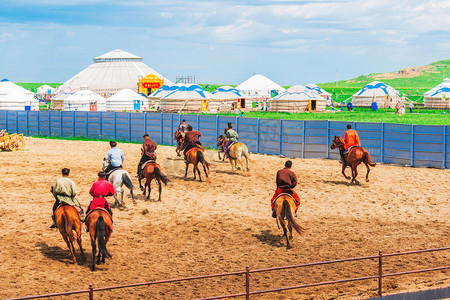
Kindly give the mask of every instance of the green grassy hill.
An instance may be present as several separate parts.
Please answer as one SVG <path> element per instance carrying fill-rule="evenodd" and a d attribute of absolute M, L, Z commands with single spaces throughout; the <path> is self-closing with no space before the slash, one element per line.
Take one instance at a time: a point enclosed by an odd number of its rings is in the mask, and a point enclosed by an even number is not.
<path fill-rule="evenodd" d="M 61 83 L 17 83 L 15 84 L 19 85 L 28 90 L 29 88 L 32 92 L 36 93 L 36 89 L 41 86 L 46 84 L 47 85 L 52 86 L 50 87 L 56 88 L 56 86 L 59 86 L 63 84 Z"/>

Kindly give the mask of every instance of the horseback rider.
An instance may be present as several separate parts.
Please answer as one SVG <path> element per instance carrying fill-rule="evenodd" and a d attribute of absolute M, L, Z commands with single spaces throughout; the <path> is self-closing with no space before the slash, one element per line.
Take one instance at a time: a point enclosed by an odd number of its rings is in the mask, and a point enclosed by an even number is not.
<path fill-rule="evenodd" d="M 55 202 L 53 206 L 53 213 L 52 217 L 53 223 L 49 228 L 56 228 L 55 216 L 54 215 L 57 208 L 62 204 L 73 206 L 79 211 L 81 216 L 83 216 L 83 211 L 79 202 L 75 197 L 77 193 L 75 183 L 70 179 L 68 177 L 70 173 L 70 169 L 66 168 L 62 168 L 62 177 L 58 179 L 55 184 L 51 187 L 50 191 L 55 198 Z"/>
<path fill-rule="evenodd" d="M 201 146 L 201 144 L 198 139 L 201 135 L 201 133 L 197 131 L 194 131 L 191 125 L 188 125 L 187 128 L 188 128 L 188 132 L 185 134 L 185 138 L 184 155 L 185 162 L 187 162 L 187 158 L 186 153 L 191 149 L 198 146 Z"/>
<path fill-rule="evenodd" d="M 105 180 L 107 174 L 103 171 L 98 173 L 98 179 L 92 186 L 89 193 L 93 198 L 88 207 L 86 213 L 87 214 L 92 210 L 99 208 L 103 208 L 108 211 L 112 219 L 113 214 L 109 204 L 105 198 L 109 196 L 113 196 L 115 192 L 113 185 L 108 181 Z M 86 229 L 89 230 L 89 228 Z"/>
<path fill-rule="evenodd" d="M 183 136 L 183 138 L 186 133 L 187 133 L 188 129 L 188 124 L 187 124 L 185 119 L 184 118 L 180 124 L 177 129 Z"/>
<path fill-rule="evenodd" d="M 277 172 L 276 179 L 277 190 L 276 190 L 272 199 L 271 198 L 272 217 L 276 219 L 276 212 L 274 209 L 274 201 L 280 194 L 285 193 L 290 194 L 294 199 L 296 203 L 295 216 L 297 216 L 297 211 L 299 207 L 300 203 L 300 199 L 297 193 L 293 189 L 297 184 L 297 177 L 295 173 L 290 170 L 292 166 L 292 161 L 288 160 L 285 164 L 285 168 L 282 169 Z"/>
<path fill-rule="evenodd" d="M 347 124 L 347 129 L 344 136 L 344 145 L 345 151 L 341 151 L 341 158 L 340 162 L 343 163 L 345 160 L 348 153 L 349 148 L 353 146 L 360 146 L 360 140 L 357 131 L 353 129 L 352 128 L 351 124 Z"/>
<path fill-rule="evenodd" d="M 106 180 L 107 180 L 112 170 L 117 169 L 121 169 L 124 159 L 124 154 L 122 150 L 116 147 L 118 142 L 114 141 L 110 141 L 109 143 L 111 148 L 108 152 L 108 158 L 109 164 L 104 171 L 106 174 Z"/>
<path fill-rule="evenodd" d="M 142 170 L 142 165 L 149 160 L 156 161 L 156 155 L 155 151 L 157 148 L 157 143 L 150 139 L 150 138 L 148 134 L 144 134 L 143 136 L 144 140 L 141 151 L 142 151 L 142 154 L 141 159 L 138 165 L 137 174 L 136 176 L 138 179 Z"/>
<path fill-rule="evenodd" d="M 228 124 L 228 128 L 225 133 L 226 133 L 226 137 L 228 138 L 228 141 L 224 148 L 224 151 L 226 155 L 226 159 L 230 157 L 228 150 L 230 145 L 231 146 L 233 143 L 237 143 L 239 138 L 239 136 L 237 132 L 232 129 L 232 125 L 230 121 Z"/>

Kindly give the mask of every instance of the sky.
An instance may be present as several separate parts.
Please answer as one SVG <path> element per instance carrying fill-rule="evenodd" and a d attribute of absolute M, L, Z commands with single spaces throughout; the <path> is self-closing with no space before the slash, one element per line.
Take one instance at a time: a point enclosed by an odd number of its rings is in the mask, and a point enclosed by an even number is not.
<path fill-rule="evenodd" d="M 0 0 L 0 78 L 7 78 L 15 82 L 64 82 L 92 63 L 93 58 L 115 49 L 121 49 L 142 57 L 145 63 L 173 82 L 177 75 L 194 75 L 198 83 L 223 84 L 238 84 L 255 74 L 265 75 L 281 85 L 320 83 L 352 78 L 364 74 L 395 71 L 405 67 L 412 67 L 450 58 L 450 0 L 324 0 L 294 1 L 284 0 L 246 1 L 128 0 Z"/>

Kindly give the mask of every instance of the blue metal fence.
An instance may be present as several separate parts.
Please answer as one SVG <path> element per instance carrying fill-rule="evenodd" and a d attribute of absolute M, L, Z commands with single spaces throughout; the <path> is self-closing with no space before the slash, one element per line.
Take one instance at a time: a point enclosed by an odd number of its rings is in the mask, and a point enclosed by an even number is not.
<path fill-rule="evenodd" d="M 173 134 L 182 119 L 202 133 L 201 141 L 205 146 L 215 147 L 217 138 L 223 131 L 227 123 L 231 122 L 239 133 L 241 141 L 246 144 L 251 152 L 306 158 L 324 158 L 339 159 L 338 150 L 331 151 L 329 147 L 335 135 L 343 135 L 349 122 L 331 121 L 313 121 L 261 119 L 211 115 L 185 115 L 165 113 L 89 112 L 57 111 L 0 111 L 0 129 L 4 128 L 9 132 L 18 132 L 27 135 L 38 135 L 60 137 L 73 137 L 78 136 L 101 139 L 113 139 L 125 141 L 141 141 L 143 133 L 148 133 L 152 139 L 161 144 L 174 145 Z M 370 152 L 373 161 L 424 167 L 450 168 L 450 126 L 410 125 L 385 123 L 353 122 L 353 128 L 358 131 L 362 146 Z"/>

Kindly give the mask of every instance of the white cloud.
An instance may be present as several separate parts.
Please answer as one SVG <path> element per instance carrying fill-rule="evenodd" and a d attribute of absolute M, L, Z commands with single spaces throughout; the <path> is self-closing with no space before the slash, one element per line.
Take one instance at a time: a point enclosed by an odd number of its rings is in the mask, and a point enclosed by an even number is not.
<path fill-rule="evenodd" d="M 13 37 L 13 35 L 9 33 L 0 33 L 0 42 L 4 42 L 8 39 Z"/>

